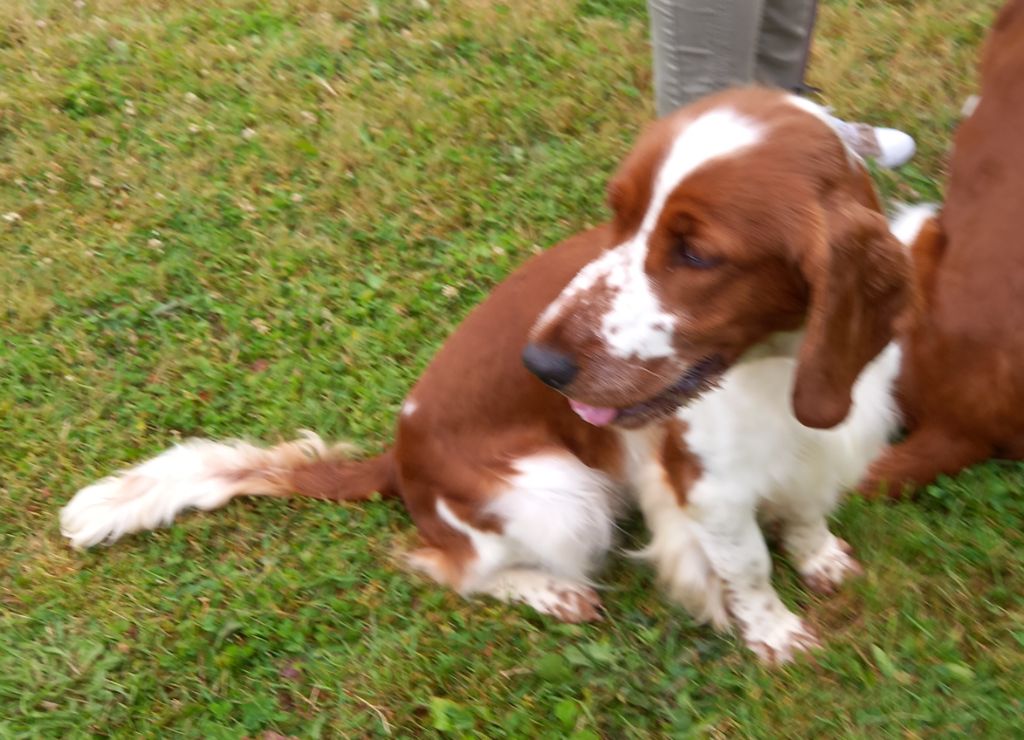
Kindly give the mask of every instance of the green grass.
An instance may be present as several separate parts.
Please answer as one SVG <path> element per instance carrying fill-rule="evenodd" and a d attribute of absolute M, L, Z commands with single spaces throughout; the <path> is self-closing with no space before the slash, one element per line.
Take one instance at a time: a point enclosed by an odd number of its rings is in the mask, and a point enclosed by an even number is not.
<path fill-rule="evenodd" d="M 86 555 L 70 552 L 58 534 L 57 511 L 79 486 L 187 435 L 283 439 L 304 426 L 375 449 L 385 442 L 405 390 L 464 313 L 529 253 L 604 217 L 603 183 L 653 109 L 643 0 L 390 0 L 181 0 L 7 0 L 0 5 L 0 215 L 0 267 L 0 737 L 146 736 L 157 737 L 452 735 L 559 737 L 739 736 L 1009 737 L 1019 733 L 1024 681 L 1024 468 L 992 463 L 936 485 L 915 504 L 847 503 L 835 526 L 860 552 L 868 575 L 832 599 L 809 596 L 781 561 L 776 576 L 786 600 L 809 613 L 829 642 L 813 661 L 766 672 L 735 641 L 695 626 L 658 593 L 647 570 L 616 556 L 606 574 L 608 618 L 603 624 L 570 628 L 488 600 L 471 604 L 402 570 L 396 555 L 413 541 L 407 517 L 393 502 L 351 507 L 304 501 L 246 501 Z M 937 197 L 957 109 L 973 87 L 973 62 L 996 2 L 832 0 L 823 4 L 812 77 L 841 115 L 906 127 L 921 144 L 913 166 L 879 179 L 885 193 L 907 200 Z"/>

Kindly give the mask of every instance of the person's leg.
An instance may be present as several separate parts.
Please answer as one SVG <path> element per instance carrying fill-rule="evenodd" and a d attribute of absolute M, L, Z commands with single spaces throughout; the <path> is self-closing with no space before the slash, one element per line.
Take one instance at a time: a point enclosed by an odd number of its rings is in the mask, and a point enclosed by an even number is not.
<path fill-rule="evenodd" d="M 764 0 L 761 30 L 757 42 L 755 78 L 759 83 L 797 92 L 806 90 L 804 77 L 816 15 L 817 0 Z M 890 168 L 905 164 L 916 152 L 913 138 L 899 130 L 846 121 L 830 116 L 831 122 L 841 137 L 860 156 L 874 160 L 880 166 Z"/>
<path fill-rule="evenodd" d="M 804 76 L 816 14 L 816 0 L 765 0 L 760 31 L 757 41 L 756 62 L 754 76 L 757 82 L 793 91 L 801 90 L 804 85 Z"/>
<path fill-rule="evenodd" d="M 663 116 L 702 96 L 736 84 L 747 84 L 754 81 L 754 65 L 764 0 L 648 0 L 654 63 L 654 82 L 658 115 Z"/>

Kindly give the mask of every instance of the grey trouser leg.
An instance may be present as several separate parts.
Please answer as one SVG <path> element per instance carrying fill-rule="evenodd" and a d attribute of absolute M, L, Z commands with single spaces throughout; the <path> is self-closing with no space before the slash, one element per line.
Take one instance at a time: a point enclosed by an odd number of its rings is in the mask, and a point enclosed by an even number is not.
<path fill-rule="evenodd" d="M 654 82 L 658 115 L 663 116 L 701 96 L 738 84 L 750 83 L 754 78 L 756 50 L 764 0 L 648 0 L 654 63 Z"/>
<path fill-rule="evenodd" d="M 663 116 L 701 96 L 738 84 L 748 84 L 755 81 L 792 89 L 801 83 L 813 20 L 814 0 L 648 0 L 654 64 L 654 82 L 658 115 Z"/>
<path fill-rule="evenodd" d="M 793 91 L 802 85 L 816 12 L 816 0 L 765 0 L 757 49 L 754 79 L 759 83 L 778 87 Z"/>

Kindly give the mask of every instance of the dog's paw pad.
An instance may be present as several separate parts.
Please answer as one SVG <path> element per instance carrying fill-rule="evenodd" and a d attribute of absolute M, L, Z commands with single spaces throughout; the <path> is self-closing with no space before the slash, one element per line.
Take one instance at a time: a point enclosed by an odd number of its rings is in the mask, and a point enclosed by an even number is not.
<path fill-rule="evenodd" d="M 821 647 L 821 642 L 811 627 L 793 614 L 787 614 L 787 618 L 771 625 L 763 625 L 747 631 L 745 638 L 746 644 L 765 665 L 774 666 L 785 664 L 793 661 L 798 655 Z"/>
<path fill-rule="evenodd" d="M 863 568 L 852 555 L 852 549 L 848 543 L 832 535 L 823 548 L 800 566 L 801 577 L 809 589 L 821 594 L 833 594 L 841 583 L 849 577 L 863 574 Z"/>
<path fill-rule="evenodd" d="M 551 603 L 550 610 L 546 612 L 560 621 L 571 623 L 598 621 L 602 618 L 601 610 L 602 604 L 599 597 L 594 589 L 584 586 L 575 586 L 567 588 L 557 586 L 552 589 L 552 595 L 554 599 Z"/>

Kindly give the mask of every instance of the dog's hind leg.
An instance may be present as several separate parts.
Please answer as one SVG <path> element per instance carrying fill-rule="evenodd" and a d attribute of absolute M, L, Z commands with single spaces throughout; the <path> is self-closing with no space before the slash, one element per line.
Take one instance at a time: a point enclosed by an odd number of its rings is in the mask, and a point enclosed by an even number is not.
<path fill-rule="evenodd" d="M 983 461 L 993 454 L 992 446 L 983 441 L 960 436 L 942 427 L 931 425 L 921 425 L 902 442 L 887 448 L 871 465 L 866 476 L 857 487 L 857 492 L 867 497 L 877 497 L 882 495 L 897 498 L 930 483 L 941 474 L 952 475 L 970 465 Z"/>
<path fill-rule="evenodd" d="M 464 554 L 457 554 L 449 548 L 425 547 L 411 552 L 408 564 L 442 584 L 447 585 L 466 596 L 484 594 L 507 603 L 521 603 L 561 621 L 574 623 L 600 619 L 601 601 L 596 591 L 585 578 L 572 578 L 556 574 L 542 566 L 516 567 L 510 564 L 530 561 L 529 553 L 526 557 L 517 544 L 498 534 L 476 531 L 463 523 L 461 531 L 472 537 Z"/>
<path fill-rule="evenodd" d="M 600 599 L 591 584 L 590 576 L 612 544 L 614 487 L 604 475 L 588 467 L 568 453 L 547 452 L 519 458 L 485 505 L 466 508 L 456 500 L 444 495 L 433 498 L 436 516 L 416 516 L 420 532 L 432 546 L 414 552 L 409 560 L 413 566 L 466 595 L 485 594 L 509 603 L 521 603 L 568 623 L 599 619 Z"/>
<path fill-rule="evenodd" d="M 481 594 L 490 596 L 507 603 L 521 603 L 561 621 L 574 623 L 600 619 L 600 599 L 595 589 L 586 582 L 558 576 L 540 568 L 508 567 L 509 554 L 501 544 L 491 543 L 497 546 L 486 547 L 481 555 L 471 544 L 467 560 L 452 556 L 450 550 L 434 547 L 423 547 L 409 554 L 409 565 L 444 585 L 450 586 L 466 596 Z"/>

